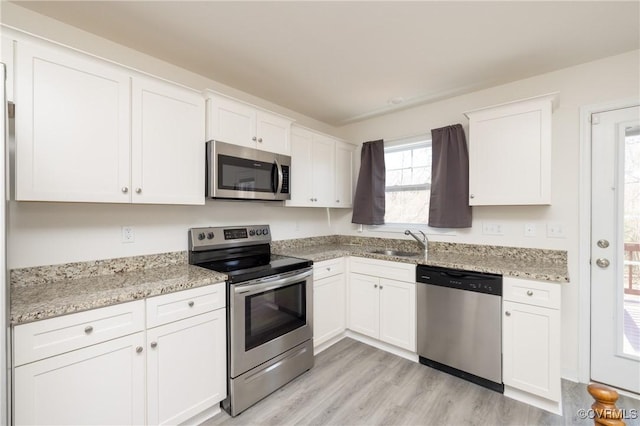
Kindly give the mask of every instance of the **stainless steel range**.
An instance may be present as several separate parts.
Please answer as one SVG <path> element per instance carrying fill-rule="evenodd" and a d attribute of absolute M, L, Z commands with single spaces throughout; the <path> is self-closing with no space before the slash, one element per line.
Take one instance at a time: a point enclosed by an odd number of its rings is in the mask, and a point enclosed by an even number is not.
<path fill-rule="evenodd" d="M 189 230 L 189 263 L 195 265 L 227 274 L 227 350 L 228 396 L 222 403 L 223 408 L 234 417 L 258 401 L 312 367 L 314 362 L 312 340 L 312 312 L 313 300 L 312 261 L 271 254 L 270 245 L 271 239 L 269 225 L 193 228 Z"/>

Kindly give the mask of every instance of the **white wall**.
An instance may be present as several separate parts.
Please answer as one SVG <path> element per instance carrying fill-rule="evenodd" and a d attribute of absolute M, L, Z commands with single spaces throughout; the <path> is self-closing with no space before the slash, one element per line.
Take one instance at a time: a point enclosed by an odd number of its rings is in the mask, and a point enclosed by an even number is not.
<path fill-rule="evenodd" d="M 468 121 L 462 112 L 478 108 L 558 91 L 557 106 L 553 113 L 552 184 L 552 206 L 473 207 L 473 228 L 458 232 L 456 236 L 433 235 L 431 240 L 567 250 L 571 283 L 563 285 L 562 323 L 563 355 L 562 363 L 564 375 L 570 378 L 578 378 L 578 316 L 580 283 L 578 282 L 580 137 L 579 110 L 581 106 L 637 97 L 640 92 L 640 50 L 623 54 L 442 101 L 409 109 L 347 126 L 341 129 L 347 139 L 361 142 L 383 138 L 388 139 L 430 132 L 431 129 L 457 123 L 463 124 L 468 135 Z M 482 235 L 482 221 L 498 222 L 504 225 L 504 236 Z M 546 238 L 546 227 L 548 223 L 562 224 L 566 238 Z M 336 221 L 336 231 L 342 233 L 356 233 L 356 227 L 350 223 L 350 216 Z M 524 223 L 536 223 L 537 237 L 524 237 Z M 364 235 L 381 236 L 390 235 L 365 230 Z"/>

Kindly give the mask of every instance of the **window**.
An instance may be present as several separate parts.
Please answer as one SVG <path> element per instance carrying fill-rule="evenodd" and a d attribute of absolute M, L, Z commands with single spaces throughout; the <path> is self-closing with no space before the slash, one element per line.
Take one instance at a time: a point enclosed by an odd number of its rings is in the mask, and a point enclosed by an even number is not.
<path fill-rule="evenodd" d="M 386 201 L 385 224 L 418 224 L 426 226 L 428 219 L 431 176 L 431 167 L 432 159 L 431 140 L 424 136 L 416 138 L 406 139 L 385 143 L 386 191 Z"/>

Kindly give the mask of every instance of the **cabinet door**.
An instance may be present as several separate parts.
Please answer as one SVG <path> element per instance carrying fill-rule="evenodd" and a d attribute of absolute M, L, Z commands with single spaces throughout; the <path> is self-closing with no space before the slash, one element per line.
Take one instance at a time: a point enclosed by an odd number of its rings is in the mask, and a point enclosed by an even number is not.
<path fill-rule="evenodd" d="M 314 309 L 313 313 L 314 347 L 319 345 L 340 334 L 345 331 L 345 278 L 344 274 L 339 274 L 322 279 L 315 280 L 313 297 Z"/>
<path fill-rule="evenodd" d="M 145 391 L 144 387 L 145 373 L 144 332 L 131 335 L 67 353 L 15 368 L 15 425 L 28 424 L 35 425 L 54 424 L 100 424 L 107 425 L 144 424 Z"/>
<path fill-rule="evenodd" d="M 378 278 L 357 274 L 351 274 L 349 282 L 349 321 L 348 328 L 359 333 L 378 339 L 379 337 L 379 321 L 380 317 L 379 312 L 379 280 Z"/>
<path fill-rule="evenodd" d="M 335 158 L 335 202 L 334 207 L 345 208 L 352 208 L 353 190 L 353 157 L 356 146 L 339 142 L 336 143 Z"/>
<path fill-rule="evenodd" d="M 313 161 L 312 154 L 313 134 L 306 130 L 293 127 L 291 134 L 291 179 L 291 199 L 286 201 L 286 206 L 313 206 L 313 186 L 312 173 Z"/>
<path fill-rule="evenodd" d="M 154 425 L 179 424 L 217 404 L 226 397 L 226 314 L 223 308 L 214 311 L 147 330 L 148 423 Z"/>
<path fill-rule="evenodd" d="M 257 114 L 256 131 L 257 141 L 256 148 L 262 150 L 288 155 L 291 153 L 289 139 L 291 125 L 291 121 L 283 117 L 258 110 Z"/>
<path fill-rule="evenodd" d="M 415 284 L 380 278 L 380 340 L 408 350 L 414 352 L 416 351 L 416 304 Z"/>
<path fill-rule="evenodd" d="M 0 61 L 6 65 L 6 87 L 5 93 L 7 102 L 14 102 L 14 40 L 8 36 L 3 34 L 0 38 L 1 43 L 0 52 Z"/>
<path fill-rule="evenodd" d="M 503 378 L 504 384 L 552 400 L 558 401 L 560 397 L 560 315 L 558 310 L 523 304 L 503 301 L 503 368 Z"/>
<path fill-rule="evenodd" d="M 314 135 L 312 147 L 312 179 L 313 197 L 314 201 L 312 205 L 318 207 L 332 207 L 335 203 L 334 186 L 335 178 L 334 174 L 335 166 L 335 141 L 331 139 L 318 135 Z"/>
<path fill-rule="evenodd" d="M 228 143 L 255 148 L 256 146 L 256 109 L 249 105 L 220 96 L 211 96 L 208 101 L 209 110 L 208 113 L 208 129 L 207 140 L 217 140 Z"/>
<path fill-rule="evenodd" d="M 551 121 L 552 97 L 548 96 L 539 99 L 517 102 L 497 107 L 469 113 L 469 169 L 470 205 L 511 205 L 550 204 Z"/>
<path fill-rule="evenodd" d="M 132 202 L 137 203 L 176 204 L 204 204 L 205 130 L 205 110 L 204 99 L 200 93 L 160 80 L 144 77 L 137 77 L 133 79 L 132 94 L 132 190 Z"/>
<path fill-rule="evenodd" d="M 100 202 L 130 202 L 129 148 L 130 126 L 130 79 L 128 74 L 116 66 L 92 57 L 56 46 L 20 43 L 16 50 L 16 102 L 18 106 L 16 116 L 16 200 Z"/>

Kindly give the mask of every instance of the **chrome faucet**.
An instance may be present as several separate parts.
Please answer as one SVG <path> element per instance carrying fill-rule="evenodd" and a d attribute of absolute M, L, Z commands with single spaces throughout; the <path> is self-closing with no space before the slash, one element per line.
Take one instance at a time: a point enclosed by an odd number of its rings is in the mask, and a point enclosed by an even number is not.
<path fill-rule="evenodd" d="M 424 259 L 426 260 L 427 259 L 428 251 L 428 239 L 426 235 L 423 231 L 419 230 L 418 231 L 422 235 L 422 239 L 415 234 L 410 230 L 405 230 L 405 235 L 411 235 L 418 243 L 423 250 L 424 254 Z"/>

